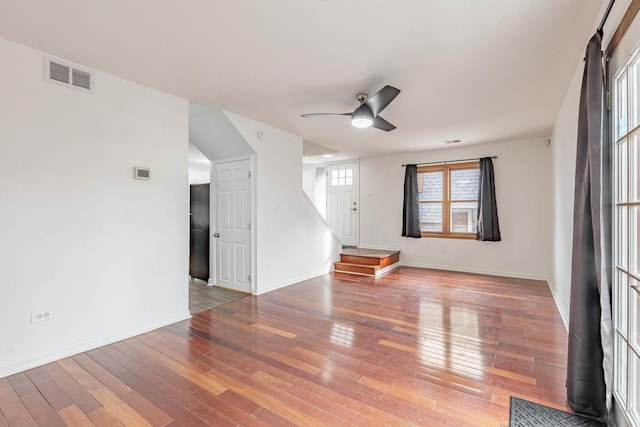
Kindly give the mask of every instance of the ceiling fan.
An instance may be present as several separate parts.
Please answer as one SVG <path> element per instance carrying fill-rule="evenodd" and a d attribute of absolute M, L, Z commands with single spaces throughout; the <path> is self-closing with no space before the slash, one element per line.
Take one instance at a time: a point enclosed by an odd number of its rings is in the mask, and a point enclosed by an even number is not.
<path fill-rule="evenodd" d="M 400 89 L 387 85 L 370 97 L 364 93 L 357 94 L 356 98 L 360 104 L 352 113 L 316 113 L 302 114 L 301 117 L 305 118 L 336 115 L 337 116 L 351 116 L 351 123 L 354 127 L 361 128 L 372 127 L 386 131 L 396 130 L 395 126 L 378 115 L 381 111 L 385 109 L 400 92 Z"/>

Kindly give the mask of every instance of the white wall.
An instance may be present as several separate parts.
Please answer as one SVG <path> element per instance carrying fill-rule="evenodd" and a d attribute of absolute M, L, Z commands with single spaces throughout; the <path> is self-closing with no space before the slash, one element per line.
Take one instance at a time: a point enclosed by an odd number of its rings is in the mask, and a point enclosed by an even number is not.
<path fill-rule="evenodd" d="M 217 108 L 204 105 L 189 104 L 189 138 L 191 143 L 207 158 L 212 161 L 214 160 L 250 156 L 254 153 L 251 147 L 229 120 L 225 112 Z"/>
<path fill-rule="evenodd" d="M 189 143 L 188 179 L 190 184 L 205 184 L 210 183 L 211 179 L 211 162 L 193 143 Z"/>
<path fill-rule="evenodd" d="M 211 176 L 210 168 L 203 168 L 199 165 L 189 165 L 188 172 L 188 180 L 189 184 L 205 184 L 210 183 L 210 174 Z"/>
<path fill-rule="evenodd" d="M 311 200 L 315 203 L 316 183 L 316 165 L 307 164 L 303 164 L 302 170 L 303 178 L 303 190 Z"/>
<path fill-rule="evenodd" d="M 360 247 L 396 249 L 401 251 L 401 264 L 406 265 L 520 277 L 547 279 L 550 271 L 551 150 L 546 145 L 546 139 L 483 144 L 438 150 L 360 159 Z M 494 163 L 499 218 L 502 238 L 502 242 L 480 242 L 471 240 L 432 238 L 412 239 L 401 237 L 404 170 L 401 164 L 462 159 L 480 157 L 498 155 Z"/>
<path fill-rule="evenodd" d="M 316 208 L 321 217 L 326 221 L 326 166 L 322 164 L 303 164 L 303 189 Z"/>
<path fill-rule="evenodd" d="M 34 366 L 183 319 L 188 317 L 188 189 L 187 174 L 188 106 L 186 101 L 97 72 L 95 78 L 95 94 L 88 94 L 43 81 L 43 53 L 0 39 L 0 54 L 4 65 L 0 70 L 0 276 L 0 377 Z M 135 165 L 151 167 L 151 181 L 133 180 L 133 169 Z M 52 320 L 31 324 L 31 313 L 50 309 L 55 316 Z"/>
<path fill-rule="evenodd" d="M 578 114 L 579 96 L 583 70 L 584 66 L 581 62 L 577 67 L 557 118 L 551 136 L 553 189 L 552 218 L 552 271 L 549 284 L 566 327 L 568 326 L 570 294 L 572 245 L 573 233 L 573 213 Z"/>
<path fill-rule="evenodd" d="M 265 292 L 325 273 L 330 270 L 340 251 L 339 241 L 326 225 L 309 199 L 305 196 L 302 187 L 302 138 L 275 128 L 235 114 L 227 113 L 229 118 L 257 154 L 256 178 L 257 188 L 257 216 L 256 220 L 257 234 L 256 238 L 257 294 Z M 257 138 L 258 131 L 264 132 L 262 139 Z"/>

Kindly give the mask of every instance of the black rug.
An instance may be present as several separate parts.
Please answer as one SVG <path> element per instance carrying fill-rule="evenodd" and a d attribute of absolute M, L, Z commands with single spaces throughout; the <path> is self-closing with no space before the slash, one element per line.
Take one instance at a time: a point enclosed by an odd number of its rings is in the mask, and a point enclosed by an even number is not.
<path fill-rule="evenodd" d="M 562 411 L 525 400 L 517 398 L 512 396 L 510 403 L 510 427 L 557 427 L 572 426 L 595 427 L 607 427 L 604 423 L 590 418 Z"/>

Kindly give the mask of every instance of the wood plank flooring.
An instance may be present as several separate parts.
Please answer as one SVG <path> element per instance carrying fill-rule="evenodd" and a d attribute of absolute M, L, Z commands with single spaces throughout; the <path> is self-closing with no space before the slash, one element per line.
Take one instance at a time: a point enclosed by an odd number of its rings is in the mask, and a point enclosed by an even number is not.
<path fill-rule="evenodd" d="M 0 426 L 354 426 L 508 426 L 510 394 L 565 410 L 566 334 L 549 290 L 544 282 L 402 267 L 379 279 L 333 273 L 260 296 L 247 296 L 195 315 L 192 319 L 0 380 Z"/>
<path fill-rule="evenodd" d="M 190 313 L 194 314 L 217 306 L 242 297 L 246 295 L 246 293 L 220 287 L 208 286 L 206 282 L 195 279 L 190 279 L 189 288 L 189 305 Z"/>

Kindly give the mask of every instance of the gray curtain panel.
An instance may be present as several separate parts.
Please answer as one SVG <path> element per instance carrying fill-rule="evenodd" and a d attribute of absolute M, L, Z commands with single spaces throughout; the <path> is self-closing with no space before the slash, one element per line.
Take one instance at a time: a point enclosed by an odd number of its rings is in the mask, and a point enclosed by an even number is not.
<path fill-rule="evenodd" d="M 606 419 L 611 407 L 611 394 L 613 357 L 611 302 L 611 182 L 610 142 L 605 97 L 604 68 L 601 47 L 601 34 L 596 32 L 587 45 L 584 72 L 580 98 L 576 162 L 571 290 L 567 375 L 567 395 L 569 404 L 574 412 Z"/>
<path fill-rule="evenodd" d="M 480 166 L 478 206 L 476 240 L 485 241 L 500 241 L 501 238 L 498 219 L 497 204 L 495 194 L 495 182 L 494 178 L 493 165 L 491 157 L 485 157 L 479 159 Z"/>
<path fill-rule="evenodd" d="M 417 173 L 417 165 L 406 165 L 405 170 L 404 192 L 402 233 L 401 235 L 406 237 L 421 238 L 419 215 L 418 188 Z"/>

